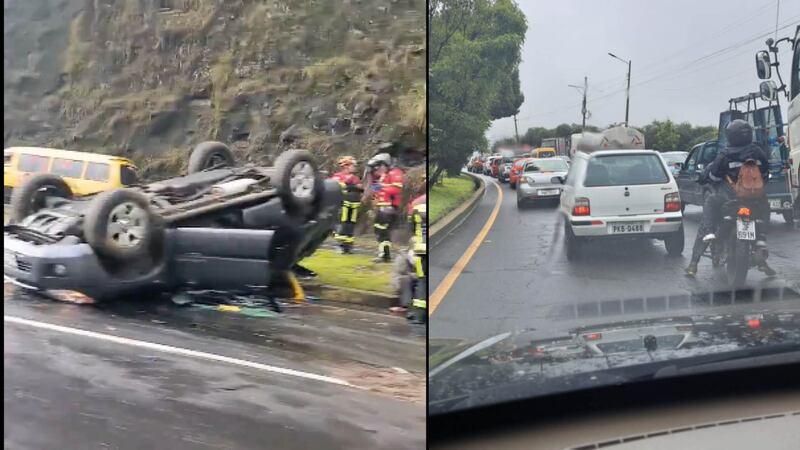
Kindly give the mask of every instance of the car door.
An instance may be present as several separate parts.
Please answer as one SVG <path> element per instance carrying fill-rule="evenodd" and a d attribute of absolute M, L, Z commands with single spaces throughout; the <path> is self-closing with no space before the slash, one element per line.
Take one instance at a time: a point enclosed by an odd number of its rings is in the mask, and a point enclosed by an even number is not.
<path fill-rule="evenodd" d="M 696 180 L 698 173 L 698 165 L 703 148 L 702 144 L 694 147 L 687 158 L 676 178 L 680 193 L 681 198 L 684 203 L 691 204 L 700 204 L 700 197 L 699 186 Z"/>

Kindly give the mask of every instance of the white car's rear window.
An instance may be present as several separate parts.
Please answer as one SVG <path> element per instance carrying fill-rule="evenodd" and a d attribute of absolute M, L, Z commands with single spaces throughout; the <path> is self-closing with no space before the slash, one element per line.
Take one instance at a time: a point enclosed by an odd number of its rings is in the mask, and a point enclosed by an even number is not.
<path fill-rule="evenodd" d="M 611 155 L 595 156 L 589 160 L 583 185 L 587 187 L 630 185 L 655 184 L 669 183 L 669 178 L 658 155 L 652 154 L 631 154 L 629 155 Z"/>

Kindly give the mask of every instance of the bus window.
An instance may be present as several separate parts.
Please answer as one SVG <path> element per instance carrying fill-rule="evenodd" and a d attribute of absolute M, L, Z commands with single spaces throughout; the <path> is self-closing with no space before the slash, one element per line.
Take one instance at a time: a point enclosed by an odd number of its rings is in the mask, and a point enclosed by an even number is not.
<path fill-rule="evenodd" d="M 120 169 L 120 176 L 121 184 L 126 186 L 136 184 L 138 183 L 138 178 L 134 169 L 130 166 L 123 165 Z"/>
<path fill-rule="evenodd" d="M 22 172 L 38 173 L 47 171 L 49 162 L 49 157 L 26 154 L 20 154 L 18 166 L 18 170 Z"/>
<path fill-rule="evenodd" d="M 109 168 L 108 164 L 90 162 L 87 167 L 85 178 L 88 180 L 97 181 L 107 181 L 109 176 Z"/>
<path fill-rule="evenodd" d="M 83 172 L 84 162 L 75 160 L 60 158 L 54 158 L 50 172 L 60 176 L 72 178 L 80 178 Z"/>

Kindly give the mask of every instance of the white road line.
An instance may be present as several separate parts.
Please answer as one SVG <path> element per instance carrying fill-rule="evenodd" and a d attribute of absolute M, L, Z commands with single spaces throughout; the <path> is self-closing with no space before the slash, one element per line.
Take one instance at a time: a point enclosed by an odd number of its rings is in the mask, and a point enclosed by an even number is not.
<path fill-rule="evenodd" d="M 278 367 L 230 357 L 161 344 L 143 341 L 117 336 L 58 325 L 11 316 L 4 315 L 4 322 L 19 324 L 69 334 L 97 339 L 135 347 L 144 348 L 161 352 L 210 360 L 246 367 L 264 371 L 286 375 L 355 388 L 360 388 L 344 380 L 302 371 Z"/>

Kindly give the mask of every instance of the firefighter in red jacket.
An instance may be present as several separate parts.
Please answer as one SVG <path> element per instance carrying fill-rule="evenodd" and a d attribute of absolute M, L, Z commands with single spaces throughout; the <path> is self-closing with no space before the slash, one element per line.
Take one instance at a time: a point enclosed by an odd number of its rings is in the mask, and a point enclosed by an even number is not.
<path fill-rule="evenodd" d="M 407 318 L 413 323 L 422 324 L 427 323 L 427 210 L 426 195 L 424 194 L 415 198 L 409 206 L 409 223 L 413 234 L 412 241 L 412 248 L 414 272 L 415 275 L 414 280 L 412 304 Z"/>
<path fill-rule="evenodd" d="M 371 179 L 371 186 L 375 211 L 374 229 L 378 243 L 378 259 L 386 262 L 391 262 L 391 228 L 397 217 L 401 201 L 404 176 L 404 172 L 399 167 L 391 168 L 391 156 L 387 153 L 382 153 L 373 157 L 367 164 L 372 168 Z"/>
<path fill-rule="evenodd" d="M 360 178 L 355 174 L 356 162 L 355 158 L 351 156 L 344 156 L 338 159 L 340 170 L 330 178 L 339 182 L 343 192 L 343 199 L 340 216 L 339 223 L 334 235 L 339 244 L 341 253 L 347 254 L 351 253 L 354 240 L 354 235 L 363 188 Z"/>

